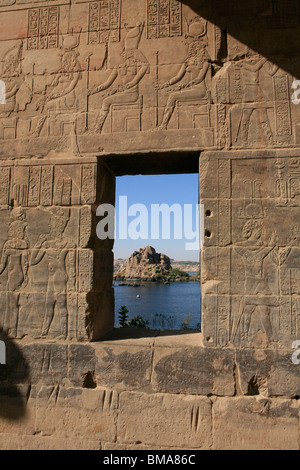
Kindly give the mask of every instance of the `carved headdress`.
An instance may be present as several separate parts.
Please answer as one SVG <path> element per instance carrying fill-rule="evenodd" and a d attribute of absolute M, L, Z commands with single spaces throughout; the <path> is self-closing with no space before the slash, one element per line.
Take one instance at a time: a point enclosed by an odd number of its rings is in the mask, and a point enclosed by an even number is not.
<path fill-rule="evenodd" d="M 137 25 L 136 26 L 132 28 L 128 28 L 126 24 L 125 26 L 127 31 L 127 34 L 125 38 L 125 50 L 137 50 L 140 42 L 144 27 L 144 23 L 137 23 Z"/>
<path fill-rule="evenodd" d="M 198 16 L 197 16 L 192 19 L 188 21 L 186 18 L 186 21 L 187 31 L 185 35 L 186 38 L 199 39 L 206 35 L 207 31 L 207 21 L 202 18 Z"/>
<path fill-rule="evenodd" d="M 4 76 L 9 75 L 9 78 L 13 76 L 18 75 L 21 73 L 21 65 L 23 45 L 22 41 L 20 39 L 14 47 L 6 52 L 3 58 L 3 64 L 2 75 Z"/>
<path fill-rule="evenodd" d="M 65 36 L 63 36 L 61 50 L 63 51 L 60 53 L 63 71 L 67 72 L 76 71 L 80 71 L 81 68 L 78 60 L 79 52 L 75 49 L 79 46 L 80 42 L 80 34 L 76 35 L 72 33 Z"/>

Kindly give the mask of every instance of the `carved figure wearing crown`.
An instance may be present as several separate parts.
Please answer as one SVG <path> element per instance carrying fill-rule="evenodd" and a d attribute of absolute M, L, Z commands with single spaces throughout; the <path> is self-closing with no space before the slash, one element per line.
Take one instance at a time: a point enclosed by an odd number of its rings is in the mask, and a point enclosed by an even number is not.
<path fill-rule="evenodd" d="M 161 90 L 167 88 L 171 91 L 165 108 L 161 124 L 159 127 L 162 130 L 166 130 L 175 109 L 176 103 L 180 100 L 196 100 L 208 98 L 208 92 L 205 79 L 210 68 L 210 58 L 206 49 L 207 43 L 205 36 L 206 34 L 206 23 L 203 19 L 198 17 L 193 21 L 187 24 L 188 32 L 185 38 L 191 38 L 195 40 L 189 44 L 187 57 L 176 76 L 173 77 L 165 83 L 161 85 L 157 84 L 156 89 Z M 175 87 L 178 83 L 179 85 Z"/>
<path fill-rule="evenodd" d="M 263 208 L 260 189 L 261 183 L 258 181 L 245 181 L 245 193 L 248 197 L 250 182 L 251 198 L 247 197 L 243 207 L 240 211 L 240 217 L 245 220 L 242 230 L 242 234 L 243 240 L 238 242 L 234 248 L 234 252 L 240 257 L 244 266 L 244 294 L 240 302 L 239 310 L 234 319 L 231 340 L 234 343 L 239 332 L 241 343 L 251 346 L 254 334 L 260 331 L 264 332 L 269 343 L 276 341 L 276 336 L 271 321 L 271 307 L 278 307 L 279 303 L 277 298 L 271 290 L 265 272 L 264 267 L 266 259 L 269 258 L 276 265 L 278 269 L 284 264 L 291 252 L 292 240 L 289 247 L 281 248 L 279 245 L 276 234 L 274 232 L 266 244 L 263 239 L 263 220 L 267 215 L 267 211 Z"/>
<path fill-rule="evenodd" d="M 92 133 L 102 131 L 103 126 L 110 111 L 112 105 L 117 104 L 133 104 L 137 102 L 139 98 L 139 85 L 144 76 L 149 73 L 150 67 L 149 62 L 138 48 L 144 27 L 144 23 L 138 23 L 136 27 L 132 28 L 126 27 L 127 32 L 125 40 L 125 46 L 121 54 L 123 61 L 118 65 L 114 67 L 106 82 L 87 92 L 89 96 L 108 90 L 104 96 L 102 107 L 96 119 L 96 125 L 90 132 Z"/>
<path fill-rule="evenodd" d="M 61 60 L 61 65 L 50 85 L 45 89 L 41 96 L 37 101 L 35 107 L 36 111 L 43 113 L 45 107 L 49 108 L 64 109 L 73 109 L 76 105 L 76 100 L 75 89 L 81 77 L 81 67 L 78 59 L 79 53 L 75 50 L 79 43 L 79 38 L 69 34 L 63 41 L 62 53 L 60 54 Z M 32 129 L 31 135 L 35 137 L 39 136 L 47 117 L 48 116 L 40 116 L 36 125 Z"/>
<path fill-rule="evenodd" d="M 265 135 L 268 144 L 273 145 L 273 135 L 267 111 L 269 101 L 261 86 L 260 74 L 263 68 L 265 69 L 270 76 L 274 76 L 278 70 L 278 66 L 271 63 L 265 58 L 261 56 L 254 51 L 248 48 L 248 50 L 245 57 L 236 64 L 241 68 L 242 83 L 243 87 L 242 108 L 241 116 L 237 134 L 236 141 L 240 138 L 243 145 L 247 145 L 249 138 L 249 131 L 251 118 L 255 110 L 259 108 L 260 112 L 259 117 L 259 123 Z"/>
<path fill-rule="evenodd" d="M 7 272 L 6 293 L 6 310 L 3 325 L 11 337 L 17 337 L 17 331 L 19 316 L 19 305 L 21 289 L 25 288 L 28 282 L 29 250 L 29 242 L 26 234 L 27 226 L 24 211 L 20 208 L 16 208 L 11 211 L 8 232 L 8 238 L 3 247 L 0 263 L 0 274 Z"/>
<path fill-rule="evenodd" d="M 0 77 L 5 86 L 5 99 L 0 108 L 0 117 L 10 117 L 11 113 L 25 110 L 27 105 L 32 100 L 32 93 L 22 76 L 22 57 L 23 45 L 22 41 L 18 41 L 14 47 L 6 52 L 3 58 L 2 63 L 1 73 Z"/>
<path fill-rule="evenodd" d="M 269 286 L 265 277 L 264 268 L 264 262 L 267 257 L 275 248 L 275 238 L 272 239 L 266 247 L 262 239 L 262 221 L 250 218 L 244 225 L 242 232 L 244 240 L 235 247 L 235 251 L 243 260 L 245 272 L 245 294 L 241 300 L 239 311 L 234 323 L 232 335 L 233 343 L 239 330 L 241 341 L 245 344 L 251 345 L 253 335 L 260 330 L 264 332 L 269 342 L 275 341 L 270 316 L 270 307 L 279 305 L 277 299 L 273 296 Z"/>
<path fill-rule="evenodd" d="M 69 291 L 75 290 L 75 244 L 65 237 L 64 233 L 69 220 L 69 216 L 64 209 L 57 207 L 53 207 L 50 212 L 50 232 L 46 234 L 41 234 L 33 248 L 30 260 L 30 266 L 34 266 L 38 264 L 45 258 L 48 266 L 48 279 L 46 297 L 46 307 L 43 326 L 42 328 L 41 337 L 44 338 L 48 335 L 56 310 L 60 320 L 60 334 L 57 339 L 66 339 L 68 331 L 67 285 Z"/>

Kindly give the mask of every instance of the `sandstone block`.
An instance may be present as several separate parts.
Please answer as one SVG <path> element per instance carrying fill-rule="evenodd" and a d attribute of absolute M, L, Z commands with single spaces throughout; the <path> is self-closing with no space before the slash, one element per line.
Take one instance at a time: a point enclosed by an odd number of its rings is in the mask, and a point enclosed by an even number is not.
<path fill-rule="evenodd" d="M 230 396 L 234 394 L 235 388 L 233 373 L 234 363 L 234 352 L 230 350 L 199 348 L 184 348 L 180 349 L 170 348 L 156 348 L 154 355 L 154 363 L 153 386 L 155 390 L 159 392 L 204 395 L 211 395 Z"/>
<path fill-rule="evenodd" d="M 280 399 L 272 400 L 250 397 L 248 398 L 237 398 L 233 399 L 223 398 L 216 399 L 213 406 L 213 428 L 214 448 L 218 450 L 224 450 L 228 449 L 235 450 L 299 450 L 298 431 L 298 415 L 299 413 L 297 401 Z"/>
<path fill-rule="evenodd" d="M 43 436 L 47 436 L 60 437 L 68 439 L 91 439 L 92 441 L 104 439 L 110 441 L 114 441 L 116 436 L 116 422 L 118 399 L 116 392 L 103 389 L 87 390 L 89 389 L 73 388 L 47 387 L 43 386 L 40 391 L 37 397 L 36 430 Z"/>
<path fill-rule="evenodd" d="M 261 349 L 256 351 L 250 350 L 240 350 L 236 351 L 236 359 L 238 364 L 240 385 L 242 392 L 246 395 L 256 395 L 261 394 L 264 396 L 276 396 L 295 397 L 300 395 L 300 386 L 299 365 L 293 364 L 292 359 L 293 350 L 282 350 L 278 351 L 266 350 Z"/>
<path fill-rule="evenodd" d="M 97 346 L 96 351 L 97 362 L 96 371 L 97 382 L 105 388 L 108 383 L 113 389 L 122 390 L 133 390 L 150 385 L 153 353 L 150 348 L 134 346 L 120 346 L 103 345 L 101 348 Z"/>
<path fill-rule="evenodd" d="M 211 403 L 209 398 L 188 396 L 163 394 L 146 394 L 135 392 L 125 392 L 120 395 L 120 408 L 118 424 L 118 435 L 121 443 L 133 444 L 137 442 L 141 442 L 145 445 L 157 445 L 183 449 L 186 448 L 209 449 L 212 444 L 211 431 Z"/>

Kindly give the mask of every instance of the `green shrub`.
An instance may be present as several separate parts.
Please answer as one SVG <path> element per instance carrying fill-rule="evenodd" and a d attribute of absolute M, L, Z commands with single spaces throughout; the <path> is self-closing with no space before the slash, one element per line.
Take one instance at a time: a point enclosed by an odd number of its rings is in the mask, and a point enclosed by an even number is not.
<path fill-rule="evenodd" d="M 179 277 L 189 278 L 189 274 L 177 268 L 171 268 L 169 272 L 169 274 L 172 278 Z"/>
<path fill-rule="evenodd" d="M 119 311 L 118 318 L 119 316 L 119 326 L 123 328 L 128 327 L 128 314 L 129 312 L 126 306 L 121 306 L 120 310 Z"/>
<path fill-rule="evenodd" d="M 126 306 L 121 306 L 118 316 L 119 316 L 119 327 L 123 328 L 130 327 L 142 327 L 146 328 L 149 327 L 149 322 L 148 320 L 146 321 L 139 315 L 129 320 L 128 314 L 129 312 Z"/>
<path fill-rule="evenodd" d="M 186 330 L 190 329 L 191 314 L 190 313 L 185 317 L 184 317 L 181 327 L 182 329 Z"/>

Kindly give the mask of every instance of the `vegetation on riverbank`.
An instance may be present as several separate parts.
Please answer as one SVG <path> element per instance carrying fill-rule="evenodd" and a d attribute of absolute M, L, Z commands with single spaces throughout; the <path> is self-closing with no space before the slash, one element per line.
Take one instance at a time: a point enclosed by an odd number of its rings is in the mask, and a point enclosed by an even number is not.
<path fill-rule="evenodd" d="M 151 315 L 151 326 L 149 320 L 145 320 L 142 316 L 139 315 L 129 320 L 129 309 L 125 306 L 121 306 L 118 315 L 118 321 L 119 319 L 118 327 L 121 328 L 135 327 L 142 328 L 151 328 L 155 330 L 174 330 L 174 326 L 176 322 L 177 315 L 167 315 L 161 314 L 156 313 Z M 191 317 L 190 313 L 184 317 L 181 324 L 181 330 L 193 330 L 195 329 L 190 327 Z M 201 331 L 201 326 L 199 322 L 196 326 L 195 330 Z"/>

